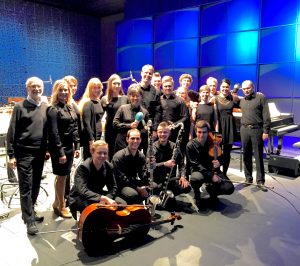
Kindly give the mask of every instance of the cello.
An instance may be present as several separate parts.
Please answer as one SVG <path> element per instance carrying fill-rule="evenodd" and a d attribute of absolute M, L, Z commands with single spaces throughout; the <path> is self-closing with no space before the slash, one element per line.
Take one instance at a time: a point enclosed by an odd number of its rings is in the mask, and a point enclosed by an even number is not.
<path fill-rule="evenodd" d="M 104 205 L 97 203 L 93 203 L 85 208 L 81 214 L 79 224 L 78 237 L 87 251 L 91 250 L 95 250 L 95 248 L 99 247 L 99 243 L 103 243 L 106 247 L 111 245 L 116 240 L 119 238 L 128 237 L 135 239 L 142 239 L 148 234 L 150 227 L 169 222 L 173 224 L 175 220 L 180 220 L 181 217 L 172 213 L 170 217 L 166 219 L 158 221 L 151 221 L 151 215 L 144 205 L 130 205 L 118 206 Z"/>

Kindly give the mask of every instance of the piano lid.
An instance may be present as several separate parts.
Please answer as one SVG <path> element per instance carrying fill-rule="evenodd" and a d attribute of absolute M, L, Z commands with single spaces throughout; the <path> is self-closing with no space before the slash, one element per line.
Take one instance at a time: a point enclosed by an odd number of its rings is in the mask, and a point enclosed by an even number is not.
<path fill-rule="evenodd" d="M 268 104 L 271 120 L 274 120 L 278 118 L 281 119 L 279 118 L 284 118 L 288 116 L 290 117 L 294 115 L 290 113 L 281 113 L 277 108 L 275 103 L 273 102 L 268 102 Z"/>

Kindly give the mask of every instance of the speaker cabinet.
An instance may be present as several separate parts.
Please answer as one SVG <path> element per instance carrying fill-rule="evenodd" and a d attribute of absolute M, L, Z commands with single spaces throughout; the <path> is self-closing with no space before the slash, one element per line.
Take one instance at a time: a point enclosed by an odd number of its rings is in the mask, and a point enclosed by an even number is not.
<path fill-rule="evenodd" d="M 268 164 L 268 169 L 270 173 L 274 173 L 288 176 L 293 177 L 298 177 L 300 174 L 300 164 L 299 160 L 291 157 L 281 156 L 275 155 L 271 155 Z"/>

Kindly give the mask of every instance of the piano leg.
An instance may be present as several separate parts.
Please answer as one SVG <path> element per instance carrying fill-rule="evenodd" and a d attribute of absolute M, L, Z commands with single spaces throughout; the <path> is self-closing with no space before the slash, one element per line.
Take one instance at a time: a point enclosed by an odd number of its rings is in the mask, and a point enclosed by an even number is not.
<path fill-rule="evenodd" d="M 276 155 L 280 155 L 282 147 L 283 140 L 283 136 L 278 136 L 278 143 L 276 153 Z"/>
<path fill-rule="evenodd" d="M 273 154 L 274 148 L 274 136 L 269 136 L 268 145 L 268 155 Z"/>

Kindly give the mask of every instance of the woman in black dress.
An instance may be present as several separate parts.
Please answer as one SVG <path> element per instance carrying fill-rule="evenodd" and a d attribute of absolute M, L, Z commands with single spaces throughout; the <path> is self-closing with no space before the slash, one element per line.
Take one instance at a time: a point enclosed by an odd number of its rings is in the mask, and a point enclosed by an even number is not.
<path fill-rule="evenodd" d="M 235 121 L 233 114 L 233 108 L 238 108 L 239 97 L 231 95 L 230 90 L 230 80 L 224 78 L 221 82 L 219 95 L 215 96 L 215 102 L 218 115 L 218 130 L 222 135 L 223 157 L 223 171 L 224 175 L 226 175 L 230 162 L 230 155 L 232 148 L 232 146 L 236 138 L 237 133 Z"/>
<path fill-rule="evenodd" d="M 65 218 L 72 218 L 71 214 L 68 208 L 66 208 L 65 198 L 64 198 L 67 175 L 69 175 L 71 170 L 74 154 L 77 159 L 80 154 L 79 147 L 80 149 L 78 131 L 77 116 L 71 105 L 72 93 L 66 81 L 62 80 L 57 80 L 54 85 L 51 97 L 51 105 L 48 110 L 47 114 L 49 134 L 49 150 L 51 157 L 53 172 L 56 176 L 55 181 L 55 199 L 53 205 L 54 212 L 58 215 Z"/>
<path fill-rule="evenodd" d="M 210 89 L 208 85 L 204 85 L 200 87 L 199 92 L 199 103 L 196 109 L 195 114 L 195 121 L 197 122 L 201 120 L 203 120 L 209 123 L 212 132 L 213 131 L 217 131 L 218 127 L 218 119 L 215 105 L 214 103 L 210 101 Z"/>
<path fill-rule="evenodd" d="M 105 131 L 102 127 L 102 134 L 104 134 L 104 138 L 109 148 L 109 160 L 111 160 L 113 156 L 116 137 L 117 136 L 116 131 L 113 127 L 113 120 L 115 115 L 117 111 L 121 105 L 128 104 L 128 97 L 125 95 L 123 90 L 120 75 L 114 74 L 109 77 L 106 91 L 106 95 L 101 98 L 101 103 L 106 115 L 105 116 Z"/>
<path fill-rule="evenodd" d="M 81 100 L 79 104 L 79 108 L 81 111 L 83 127 L 82 131 L 82 135 L 83 157 L 84 160 L 91 156 L 90 149 L 92 143 L 97 140 L 101 140 L 102 130 L 102 122 L 101 120 L 103 116 L 104 112 L 100 100 L 102 94 L 103 86 L 101 81 L 97 78 L 91 78 L 88 83 L 85 91 Z"/>
<path fill-rule="evenodd" d="M 82 126 L 81 119 L 81 115 L 79 110 L 78 103 L 75 101 L 74 96 L 76 94 L 78 86 L 78 82 L 76 78 L 74 76 L 68 75 L 63 78 L 68 84 L 70 88 L 70 90 L 72 94 L 71 105 L 72 109 L 76 112 L 77 116 L 78 131 L 79 139 L 81 138 Z M 68 175 L 66 180 L 65 195 L 66 202 L 68 205 L 68 197 L 70 193 L 71 179 L 70 175 Z"/>

